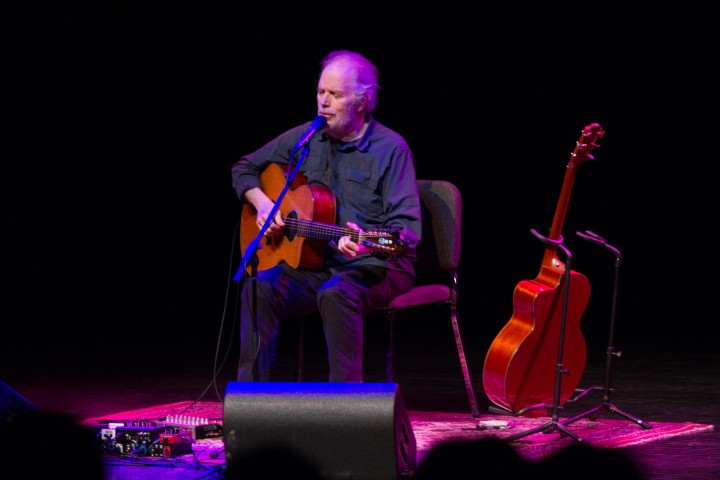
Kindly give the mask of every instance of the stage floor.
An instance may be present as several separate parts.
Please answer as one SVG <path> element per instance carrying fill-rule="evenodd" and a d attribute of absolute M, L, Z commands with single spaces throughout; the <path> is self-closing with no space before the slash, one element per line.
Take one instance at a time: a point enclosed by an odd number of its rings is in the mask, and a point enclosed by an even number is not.
<path fill-rule="evenodd" d="M 611 411 L 603 411 L 595 422 L 582 420 L 569 425 L 569 429 L 598 447 L 617 448 L 631 455 L 645 471 L 647 479 L 703 479 L 720 477 L 720 434 L 715 427 L 720 421 L 720 412 L 717 407 L 720 396 L 720 353 L 699 349 L 674 350 L 663 346 L 634 347 L 626 348 L 625 355 L 612 363 L 613 390 L 611 404 L 654 427 L 647 430 Z M 78 362 L 72 363 L 31 361 L 3 366 L 0 379 L 40 411 L 66 413 L 81 422 L 115 417 L 124 412 L 125 418 L 144 417 L 143 411 L 158 417 L 171 414 L 171 410 L 196 402 L 213 410 L 216 417 L 222 409 L 225 387 L 234 380 L 231 362 L 214 367 L 212 358 L 187 355 L 176 357 L 179 361 L 118 365 L 111 362 Z M 461 438 L 504 437 L 547 422 L 548 418 L 527 419 L 493 413 L 482 389 L 481 358 L 471 355 L 468 361 L 475 383 L 480 411 L 480 417 L 472 417 L 453 342 L 438 341 L 430 347 L 418 341 L 400 345 L 397 380 L 417 442 L 418 464 L 437 442 Z M 164 479 L 221 478 L 224 451 L 200 469 L 188 462 L 168 468 L 157 468 L 160 462 L 128 461 L 127 457 L 106 458 L 106 478 L 115 480 L 160 478 Z M 527 458 L 539 458 L 575 441 L 556 434 L 537 433 L 512 444 Z M 590 351 L 580 387 L 603 386 L 606 370 L 604 351 Z M 602 392 L 598 391 L 560 409 L 560 422 L 603 403 Z M 311 347 L 306 354 L 305 376 L 309 382 L 324 381 L 324 353 Z M 382 347 L 367 355 L 367 382 L 385 382 Z M 286 352 L 281 357 L 279 367 L 289 381 L 294 375 L 295 352 Z M 477 425 L 485 420 L 506 421 L 511 428 L 493 431 L 477 429 Z M 214 440 L 205 444 L 206 453 L 222 449 L 222 441 Z M 12 458 L 4 458 L 2 469 L 17 469 Z M 468 459 L 470 467 L 475 459 Z"/>

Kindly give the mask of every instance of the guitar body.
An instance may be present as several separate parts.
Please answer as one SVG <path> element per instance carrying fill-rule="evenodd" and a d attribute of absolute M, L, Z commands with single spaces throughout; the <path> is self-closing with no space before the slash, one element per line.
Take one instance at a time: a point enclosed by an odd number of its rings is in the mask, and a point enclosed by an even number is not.
<path fill-rule="evenodd" d="M 259 271 L 273 267 L 283 260 L 295 268 L 316 270 L 321 268 L 323 264 L 327 240 L 296 235 L 285 235 L 274 237 L 266 235 L 261 242 L 262 248 L 257 250 Z M 280 204 L 279 210 L 283 218 L 290 217 L 321 223 L 334 224 L 336 216 L 335 199 L 334 193 L 328 187 L 307 185 L 305 178 L 298 173 Z M 285 168 L 277 164 L 270 164 L 260 175 L 261 188 L 270 199 L 276 201 L 286 184 Z M 242 256 L 260 232 L 256 222 L 256 210 L 246 202 L 241 215 L 240 234 L 240 245 Z"/>
<path fill-rule="evenodd" d="M 521 281 L 515 288 L 513 296 L 513 316 L 496 337 L 486 359 L 483 375 L 484 389 L 491 402 L 513 412 L 541 404 L 551 406 L 554 400 L 556 367 L 559 353 L 564 290 L 560 285 L 561 273 L 544 268 L 536 279 Z M 580 381 L 586 363 L 586 344 L 580 328 L 580 320 L 589 300 L 590 284 L 586 277 L 580 273 L 571 270 L 563 348 L 563 369 L 567 372 L 562 378 L 560 393 L 560 406 L 570 398 Z M 549 408 L 529 409 L 525 416 L 549 415 Z"/>
<path fill-rule="evenodd" d="M 570 398 L 581 379 L 586 362 L 586 345 L 580 327 L 580 321 L 589 300 L 590 286 L 588 279 L 580 273 L 566 268 L 556 255 L 563 238 L 561 234 L 577 167 L 585 160 L 592 157 L 589 153 L 604 133 L 599 124 L 594 123 L 585 127 L 570 158 L 564 180 L 538 276 L 533 280 L 524 280 L 517 284 L 513 293 L 513 316 L 495 337 L 486 356 L 483 372 L 484 389 L 489 400 L 506 410 L 526 416 L 548 416 L 555 405 L 557 391 L 558 408 Z M 566 298 L 565 281 L 569 281 Z M 565 305 L 565 317 L 563 326 L 563 309 Z"/>

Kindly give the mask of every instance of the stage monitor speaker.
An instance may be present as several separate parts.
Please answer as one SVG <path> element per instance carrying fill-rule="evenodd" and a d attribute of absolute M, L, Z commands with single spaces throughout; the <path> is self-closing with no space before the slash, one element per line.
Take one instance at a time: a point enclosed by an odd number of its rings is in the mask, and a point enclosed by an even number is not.
<path fill-rule="evenodd" d="M 33 413 L 40 412 L 35 406 L 2 381 L 0 381 L 0 427 L 4 427 L 16 423 L 24 416 Z"/>
<path fill-rule="evenodd" d="M 344 479 L 393 480 L 410 476 L 416 467 L 416 439 L 398 385 L 394 383 L 285 382 L 284 382 L 229 382 L 225 393 L 223 419 L 223 436 L 227 469 L 244 475 L 236 463 L 256 452 L 288 452 L 311 463 L 324 479 Z"/>

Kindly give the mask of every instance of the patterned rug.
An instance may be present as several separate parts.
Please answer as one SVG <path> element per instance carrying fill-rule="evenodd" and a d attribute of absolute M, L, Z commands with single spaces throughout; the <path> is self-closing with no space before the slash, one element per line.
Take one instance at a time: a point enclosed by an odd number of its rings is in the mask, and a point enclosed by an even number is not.
<path fill-rule="evenodd" d="M 532 418 L 485 415 L 475 418 L 466 413 L 410 411 L 408 415 L 416 440 L 418 464 L 433 446 L 441 442 L 467 439 L 471 440 L 491 436 L 502 438 L 517 434 L 513 443 L 524 458 L 536 460 L 561 449 L 576 441 L 562 433 L 562 429 L 553 428 L 527 435 L 529 431 L 547 424 L 552 420 L 549 416 Z M 712 430 L 713 425 L 684 422 L 648 422 L 652 428 L 645 429 L 628 420 L 615 418 L 608 418 L 601 415 L 597 420 L 582 419 L 562 427 L 591 446 L 602 448 L 621 448 L 676 436 Z M 101 417 L 85 419 L 82 423 L 89 426 L 106 424 L 110 422 L 125 422 L 129 424 L 149 424 L 170 418 L 177 422 L 190 423 L 197 421 L 222 424 L 223 406 L 222 402 L 194 402 L 186 401 L 115 413 Z M 222 453 L 222 438 L 207 438 L 196 441 L 192 447 L 196 462 L 206 460 L 215 464 L 225 462 Z"/>
<path fill-rule="evenodd" d="M 484 415 L 476 419 L 467 414 L 432 412 L 408 412 L 416 438 L 418 460 L 433 446 L 441 441 L 482 438 L 484 436 L 495 436 L 501 438 L 518 435 L 513 444 L 524 457 L 530 459 L 539 459 L 576 441 L 562 433 L 560 429 L 549 429 L 548 434 L 542 431 L 528 435 L 524 435 L 536 428 L 548 424 L 553 420 L 549 417 L 526 418 L 522 417 L 510 417 Z M 621 448 L 671 437 L 705 431 L 713 429 L 713 425 L 691 423 L 649 422 L 652 428 L 645 429 L 628 420 L 613 418 L 601 417 L 595 420 L 582 419 L 563 427 L 584 442 L 598 448 Z"/>

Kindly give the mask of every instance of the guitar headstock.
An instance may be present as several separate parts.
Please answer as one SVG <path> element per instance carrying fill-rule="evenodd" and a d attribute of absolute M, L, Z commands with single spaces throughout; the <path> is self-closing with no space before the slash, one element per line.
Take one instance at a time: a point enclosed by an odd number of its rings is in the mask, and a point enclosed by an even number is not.
<path fill-rule="evenodd" d="M 572 166 L 576 166 L 588 159 L 593 159 L 593 156 L 589 153 L 597 146 L 597 141 L 604 135 L 604 131 L 598 123 L 592 123 L 584 128 L 579 139 L 576 143 L 576 147 L 573 151 L 570 158 L 570 163 Z"/>
<path fill-rule="evenodd" d="M 397 258 L 406 252 L 406 244 L 401 235 L 401 228 L 393 227 L 379 227 L 379 228 L 367 230 L 362 233 L 360 241 L 361 244 L 371 249 L 373 255 L 386 260 L 392 260 Z"/>

